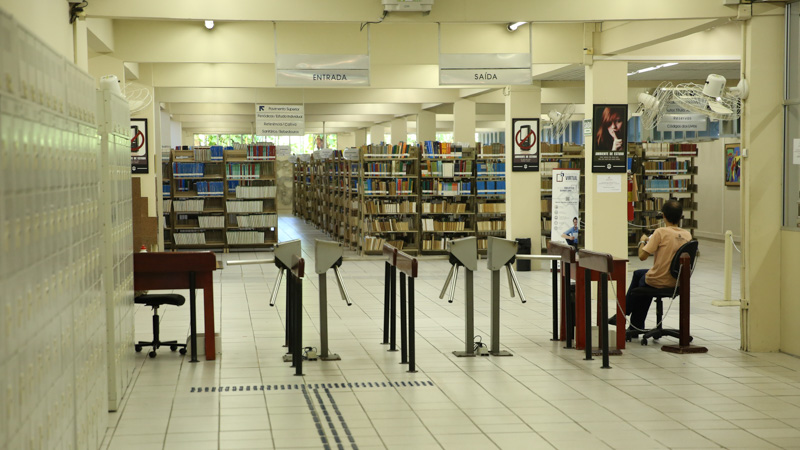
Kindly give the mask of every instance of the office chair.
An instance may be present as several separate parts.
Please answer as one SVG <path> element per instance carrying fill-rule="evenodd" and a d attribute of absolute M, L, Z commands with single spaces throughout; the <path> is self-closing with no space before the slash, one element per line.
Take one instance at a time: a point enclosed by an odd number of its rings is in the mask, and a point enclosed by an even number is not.
<path fill-rule="evenodd" d="M 169 305 L 180 306 L 185 303 L 185 298 L 177 294 L 148 294 L 139 296 L 134 299 L 135 303 L 149 306 L 153 308 L 153 342 L 141 341 L 135 344 L 135 348 L 136 352 L 140 352 L 143 346 L 152 346 L 153 350 L 148 353 L 151 358 L 156 357 L 156 352 L 160 346 L 169 346 L 172 351 L 176 351 L 180 346 L 180 354 L 186 355 L 186 344 L 179 344 L 176 340 L 166 341 L 160 341 L 159 330 L 159 321 L 158 308 L 163 305 Z"/>
<path fill-rule="evenodd" d="M 679 295 L 681 265 L 680 264 L 680 258 L 683 253 L 688 253 L 690 257 L 690 265 L 692 273 L 695 266 L 698 247 L 698 241 L 692 240 L 681 246 L 673 257 L 670 266 L 670 274 L 677 280 L 678 280 L 675 287 L 662 288 L 642 287 L 635 288 L 630 292 L 637 295 L 647 295 L 655 298 L 657 327 L 644 332 L 641 341 L 641 345 L 647 345 L 647 339 L 651 337 L 655 341 L 665 335 L 679 338 L 679 330 L 673 329 L 665 329 L 662 327 L 663 313 L 663 305 L 662 298 L 668 298 L 673 299 Z M 629 341 L 634 337 L 638 339 L 639 334 L 638 330 L 634 330 L 626 335 L 626 340 Z"/>

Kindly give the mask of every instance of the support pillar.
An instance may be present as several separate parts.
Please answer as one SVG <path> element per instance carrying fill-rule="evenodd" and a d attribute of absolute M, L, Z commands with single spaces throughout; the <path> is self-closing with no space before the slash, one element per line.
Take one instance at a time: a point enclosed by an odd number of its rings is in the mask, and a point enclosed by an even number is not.
<path fill-rule="evenodd" d="M 367 141 L 367 129 L 365 128 L 361 128 L 363 129 L 358 129 L 354 131 L 355 137 L 355 147 L 359 148 L 366 145 Z"/>
<path fill-rule="evenodd" d="M 505 101 L 506 140 L 505 138 L 506 170 L 506 239 L 527 238 L 532 238 L 532 253 L 537 254 L 541 253 L 541 203 L 540 199 L 541 179 L 540 172 L 512 172 L 513 146 L 512 118 L 541 118 L 541 86 L 538 82 L 529 86 L 510 86 Z"/>
<path fill-rule="evenodd" d="M 619 257 L 627 257 L 627 177 L 625 173 L 605 174 L 596 174 L 592 172 L 592 160 L 593 136 L 587 136 L 585 142 L 585 196 L 581 206 L 585 209 L 584 220 L 585 249 L 608 254 Z M 601 118 L 593 118 L 593 104 L 628 104 L 627 85 L 627 61 L 594 61 L 592 65 L 587 65 L 585 69 L 586 76 L 585 87 L 586 118 L 595 121 Z M 619 177 L 620 192 L 598 192 L 597 186 L 598 176 L 608 176 Z M 625 130 L 627 134 L 627 117 L 625 117 Z"/>
<path fill-rule="evenodd" d="M 467 99 L 460 99 L 454 103 L 454 135 L 453 139 L 454 143 L 467 143 L 473 146 L 475 141 L 476 118 L 476 105 L 474 101 Z"/>
<path fill-rule="evenodd" d="M 370 129 L 370 137 L 369 141 L 372 145 L 376 145 L 385 140 L 385 128 L 384 124 L 375 124 Z"/>
<path fill-rule="evenodd" d="M 416 132 L 417 138 L 417 142 L 433 141 L 436 140 L 436 114 L 430 111 L 422 110 L 417 114 L 417 128 Z"/>
<path fill-rule="evenodd" d="M 407 120 L 404 116 L 400 118 L 396 118 L 391 121 L 391 129 L 390 133 L 391 137 L 390 140 L 393 145 L 400 142 L 407 142 L 408 138 L 407 124 Z"/>

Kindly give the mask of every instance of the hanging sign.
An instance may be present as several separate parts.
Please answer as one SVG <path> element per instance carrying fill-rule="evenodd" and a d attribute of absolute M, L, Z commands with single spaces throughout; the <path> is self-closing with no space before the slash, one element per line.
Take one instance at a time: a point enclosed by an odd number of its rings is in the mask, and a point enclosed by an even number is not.
<path fill-rule="evenodd" d="M 553 169 L 552 174 L 551 241 L 577 246 L 580 226 L 579 206 L 580 192 L 580 169 Z"/>
<path fill-rule="evenodd" d="M 440 72 L 439 70 L 440 85 L 524 85 L 531 84 L 532 79 L 531 68 L 531 58 L 530 53 L 487 53 L 483 54 L 440 54 L 439 58 Z"/>
<path fill-rule="evenodd" d="M 590 137 L 592 141 L 592 173 L 627 173 L 627 105 L 593 105 L 593 131 Z"/>
<path fill-rule="evenodd" d="M 512 158 L 512 171 L 539 171 L 539 150 L 540 146 L 539 133 L 539 119 L 512 119 L 512 143 L 513 147 Z"/>
<path fill-rule="evenodd" d="M 656 129 L 659 131 L 706 131 L 708 121 L 708 117 L 703 114 L 694 114 L 689 113 L 685 114 L 665 114 L 661 117 Z"/>
<path fill-rule="evenodd" d="M 256 135 L 263 136 L 303 136 L 305 133 L 304 126 L 305 122 L 304 109 L 304 105 L 279 105 L 255 104 L 255 127 Z"/>
<path fill-rule="evenodd" d="M 370 86 L 369 69 L 369 55 L 344 55 L 278 54 L 276 58 L 276 86 L 301 86 L 305 87 L 318 86 Z"/>

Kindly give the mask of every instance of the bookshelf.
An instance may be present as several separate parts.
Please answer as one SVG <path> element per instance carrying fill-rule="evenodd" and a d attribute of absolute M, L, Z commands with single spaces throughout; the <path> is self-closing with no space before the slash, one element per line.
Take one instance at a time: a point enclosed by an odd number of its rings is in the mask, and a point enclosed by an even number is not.
<path fill-rule="evenodd" d="M 171 154 L 172 150 L 168 148 L 164 148 L 161 153 L 162 193 L 163 211 L 162 209 L 161 225 L 163 232 L 164 250 L 170 250 L 174 248 L 174 242 L 172 234 L 172 168 L 172 161 Z"/>
<path fill-rule="evenodd" d="M 475 149 L 462 147 L 446 143 L 425 141 L 420 153 L 420 237 L 422 253 L 443 253 L 447 251 L 446 241 L 475 234 L 475 202 L 474 198 Z"/>
<path fill-rule="evenodd" d="M 629 145 L 629 169 L 636 188 L 634 207 L 634 220 L 629 229 L 628 238 L 629 253 L 634 253 L 643 230 L 650 232 L 662 223 L 657 217 L 666 199 L 674 198 L 682 203 L 684 217 L 681 227 L 693 234 L 698 225 L 695 216 L 698 207 L 695 197 L 697 190 L 694 177 L 698 174 L 698 167 L 694 164 L 697 153 L 697 145 L 686 143 L 644 143 Z"/>
<path fill-rule="evenodd" d="M 541 247 L 542 253 L 546 253 L 547 245 L 550 240 L 552 225 L 552 188 L 553 184 L 552 169 L 581 169 L 581 180 L 579 206 L 579 218 L 582 223 L 585 219 L 584 210 L 585 193 L 584 182 L 585 178 L 584 149 L 583 145 L 568 144 L 552 144 L 542 143 L 540 159 L 541 189 Z M 584 228 L 582 225 L 579 229 L 579 248 L 583 248 L 585 236 Z"/>
<path fill-rule="evenodd" d="M 475 223 L 478 249 L 480 253 L 485 253 L 487 249 L 487 237 L 492 236 L 502 238 L 506 237 L 505 179 L 506 165 L 505 148 L 504 144 L 492 144 L 485 146 L 478 146 L 476 150 L 475 175 Z"/>
<path fill-rule="evenodd" d="M 359 156 L 359 201 L 360 205 L 359 246 L 363 254 L 381 254 L 383 243 L 388 243 L 407 253 L 418 253 L 420 248 L 419 241 L 419 216 L 418 211 L 419 187 L 419 172 L 418 149 L 401 143 L 397 145 L 370 145 L 362 147 Z"/>
<path fill-rule="evenodd" d="M 169 162 L 162 159 L 163 168 L 164 234 L 165 247 L 172 249 L 207 248 L 221 248 L 226 251 L 232 248 L 255 248 L 274 245 L 277 241 L 277 220 L 274 146 L 253 145 L 236 148 L 217 146 L 172 150 Z"/>

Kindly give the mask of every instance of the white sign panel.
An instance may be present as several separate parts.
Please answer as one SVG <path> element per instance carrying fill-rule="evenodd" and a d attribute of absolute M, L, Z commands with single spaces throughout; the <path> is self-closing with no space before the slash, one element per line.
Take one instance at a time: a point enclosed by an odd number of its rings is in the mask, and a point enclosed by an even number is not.
<path fill-rule="evenodd" d="M 702 114 L 664 114 L 661 118 L 657 126 L 657 131 L 704 131 L 707 129 L 708 117 Z"/>
<path fill-rule="evenodd" d="M 486 53 L 464 54 L 451 54 L 443 53 L 439 55 L 440 85 L 506 85 L 510 84 L 523 85 L 530 84 L 532 79 L 531 68 L 531 53 Z"/>
<path fill-rule="evenodd" d="M 278 145 L 280 146 L 276 146 L 276 156 L 279 157 L 287 157 L 291 156 L 291 150 L 290 146 L 282 145 Z"/>
<path fill-rule="evenodd" d="M 521 85 L 530 84 L 532 79 L 530 69 L 440 69 L 440 85 L 447 85 Z"/>
<path fill-rule="evenodd" d="M 369 55 L 346 55 L 278 54 L 276 58 L 276 86 L 369 86 Z"/>
<path fill-rule="evenodd" d="M 580 190 L 580 169 L 552 169 L 552 184 L 551 241 L 566 243 L 570 245 L 577 245 L 580 226 L 579 206 Z"/>
<path fill-rule="evenodd" d="M 304 105 L 277 105 L 255 104 L 255 130 L 257 135 L 262 136 L 303 136 L 305 132 L 304 126 L 305 122 L 304 109 Z"/>
<path fill-rule="evenodd" d="M 607 175 L 598 174 L 596 175 L 597 185 L 597 193 L 617 193 L 622 192 L 622 175 L 615 174 L 611 174 Z"/>
<path fill-rule="evenodd" d="M 800 165 L 800 139 L 793 139 L 793 164 L 798 165 Z"/>

